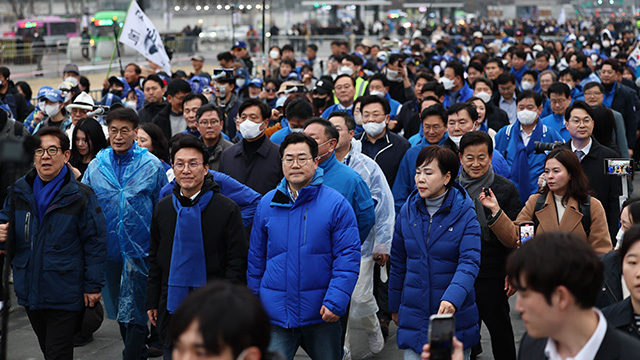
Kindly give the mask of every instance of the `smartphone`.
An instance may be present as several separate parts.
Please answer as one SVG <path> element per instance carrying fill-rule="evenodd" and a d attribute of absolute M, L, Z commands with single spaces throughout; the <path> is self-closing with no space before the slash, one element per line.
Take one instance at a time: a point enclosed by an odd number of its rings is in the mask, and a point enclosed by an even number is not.
<path fill-rule="evenodd" d="M 534 236 L 535 229 L 534 227 L 534 223 L 532 222 L 521 222 L 519 225 L 520 235 L 520 239 L 521 243 L 525 243 L 527 241 L 531 240 Z"/>
<path fill-rule="evenodd" d="M 435 360 L 450 360 L 453 349 L 453 338 L 455 331 L 455 319 L 453 314 L 435 314 L 430 316 L 429 331 L 429 337 L 430 351 L 431 355 L 430 359 Z"/>
<path fill-rule="evenodd" d="M 490 192 L 490 188 L 483 188 L 483 189 L 485 196 L 490 197 L 491 197 Z"/>
<path fill-rule="evenodd" d="M 604 159 L 605 163 L 605 174 L 610 175 L 632 175 L 634 167 L 634 159 L 620 159 L 608 158 Z"/>

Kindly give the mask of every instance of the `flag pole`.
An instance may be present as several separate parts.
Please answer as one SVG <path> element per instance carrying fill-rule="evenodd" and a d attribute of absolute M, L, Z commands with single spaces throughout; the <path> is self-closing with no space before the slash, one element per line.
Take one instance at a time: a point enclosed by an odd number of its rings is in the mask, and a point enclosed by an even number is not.
<path fill-rule="evenodd" d="M 114 35 L 116 36 L 115 41 L 115 47 L 112 53 L 108 68 L 107 74 L 106 76 L 107 80 L 109 77 L 116 51 L 118 52 L 120 70 L 121 74 L 121 76 L 124 76 L 124 71 L 122 67 L 121 57 L 120 50 L 118 45 L 119 43 L 119 39 L 122 31 L 122 27 L 118 27 L 120 28 L 118 33 L 116 35 L 116 31 L 114 27 Z M 136 0 L 131 0 L 127 9 L 127 13 L 126 14 L 128 15 L 132 2 Z M 126 15 L 124 20 L 126 21 Z"/>

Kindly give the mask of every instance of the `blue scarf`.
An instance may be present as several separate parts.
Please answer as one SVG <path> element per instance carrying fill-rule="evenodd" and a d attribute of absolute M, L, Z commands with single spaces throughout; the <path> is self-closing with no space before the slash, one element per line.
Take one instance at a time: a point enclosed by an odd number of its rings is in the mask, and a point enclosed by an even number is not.
<path fill-rule="evenodd" d="M 531 185 L 529 169 L 530 169 L 528 156 L 534 152 L 535 142 L 542 140 L 543 130 L 543 124 L 538 121 L 526 148 L 520 133 L 520 123 L 517 119 L 511 130 L 518 133 L 512 135 L 515 138 L 516 152 L 511 168 L 510 178 L 515 180 L 519 184 L 518 188 L 523 205 L 531 194 L 530 183 Z"/>
<path fill-rule="evenodd" d="M 208 191 L 202 195 L 197 203 L 192 206 L 183 207 L 175 194 L 172 195 L 173 206 L 177 213 L 177 219 L 174 236 L 168 283 L 168 289 L 167 310 L 172 314 L 176 311 L 181 302 L 187 297 L 190 289 L 204 286 L 207 282 L 206 267 L 201 220 L 201 213 L 209 203 L 213 195 L 213 191 Z"/>
<path fill-rule="evenodd" d="M 40 222 L 42 222 L 47 209 L 56 195 L 57 195 L 63 184 L 66 175 L 68 171 L 66 163 L 56 177 L 45 185 L 39 176 L 36 176 L 33 187 L 33 191 L 36 202 L 37 214 Z"/>

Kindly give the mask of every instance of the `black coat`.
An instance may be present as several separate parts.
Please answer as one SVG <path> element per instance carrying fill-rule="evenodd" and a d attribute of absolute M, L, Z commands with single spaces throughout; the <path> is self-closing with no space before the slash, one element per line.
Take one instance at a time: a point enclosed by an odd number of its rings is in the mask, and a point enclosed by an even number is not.
<path fill-rule="evenodd" d="M 497 106 L 490 102 L 490 103 L 486 104 L 486 114 L 485 116 L 487 123 L 488 128 L 492 129 L 498 132 L 501 128 L 510 124 L 508 116 L 506 112 Z"/>
<path fill-rule="evenodd" d="M 404 129 L 404 133 L 403 134 L 404 138 L 409 139 L 410 137 L 418 132 L 421 125 L 419 114 L 419 104 L 417 100 L 412 100 L 405 102 L 396 117 L 397 123 L 396 127 L 391 131 L 398 133 Z"/>
<path fill-rule="evenodd" d="M 640 342 L 616 329 L 608 323 L 605 336 L 594 358 L 596 360 L 637 360 L 640 353 Z M 548 338 L 543 338 L 537 339 L 530 337 L 526 332 L 520 343 L 518 355 L 518 360 L 535 360 L 546 359 L 544 351 Z"/>
<path fill-rule="evenodd" d="M 160 127 L 168 142 L 172 135 L 171 123 L 170 119 L 171 109 L 171 104 L 167 103 L 156 115 L 153 119 L 152 122 Z"/>
<path fill-rule="evenodd" d="M 585 156 L 581 162 L 581 166 L 589 181 L 590 188 L 595 192 L 595 196 L 602 204 L 606 214 L 609 231 L 612 241 L 615 245 L 615 237 L 618 231 L 618 224 L 620 215 L 619 202 L 619 197 L 622 193 L 622 186 L 620 177 L 605 174 L 604 158 L 616 158 L 620 156 L 616 151 L 601 145 L 592 136 L 592 145 L 589 153 Z M 571 140 L 564 145 L 571 150 Z"/>
<path fill-rule="evenodd" d="M 208 191 L 213 191 L 213 196 L 201 215 L 204 250 L 206 264 L 207 280 L 222 279 L 237 283 L 246 283 L 246 276 L 248 245 L 240 210 L 237 204 L 221 194 L 219 190 L 219 185 L 214 182 L 211 174 L 207 172 L 201 193 L 196 198 L 193 203 L 197 203 L 203 194 Z M 146 309 L 158 309 L 159 317 L 158 327 L 162 336 L 166 333 L 168 324 L 167 307 L 168 283 L 176 222 L 177 214 L 172 202 L 173 194 L 159 201 L 154 211 L 151 226 L 151 235 L 149 255 L 149 273 L 146 305 Z M 173 193 L 177 196 L 183 206 L 191 206 L 191 200 L 181 195 L 179 186 L 176 182 Z"/>
<path fill-rule="evenodd" d="M 614 250 L 606 254 L 601 259 L 604 265 L 604 276 L 603 283 L 600 289 L 596 303 L 596 307 L 602 309 L 618 302 L 622 300 L 622 287 L 621 283 L 622 275 L 622 270 L 619 258 L 618 251 Z"/>
<path fill-rule="evenodd" d="M 481 246 L 481 260 L 478 278 L 504 278 L 506 274 L 506 264 L 507 258 L 512 250 L 501 243 L 493 232 L 488 228 L 483 230 L 483 234 Z M 499 205 L 503 211 L 511 220 L 515 220 L 522 208 L 522 206 L 517 188 L 511 181 L 501 175 L 495 174 L 494 181 L 491 185 L 491 189 L 495 195 Z M 484 208 L 486 219 L 491 218 L 491 210 Z M 488 239 L 484 234 L 489 234 Z"/>
<path fill-rule="evenodd" d="M 410 143 L 403 137 L 390 131 L 386 131 L 385 135 L 374 144 L 369 141 L 365 133 L 358 134 L 356 138 L 361 140 L 362 148 L 362 153 L 368 156 L 378 164 L 383 172 L 390 188 L 392 188 L 399 167 L 402 159 L 407 150 L 411 147 Z"/>
<path fill-rule="evenodd" d="M 632 89 L 618 83 L 616 86 L 615 94 L 610 108 L 621 113 L 624 119 L 629 149 L 634 149 L 636 140 L 636 132 L 638 125 L 639 116 L 636 111 L 638 103 L 638 97 Z"/>
<path fill-rule="evenodd" d="M 640 340 L 640 330 L 635 323 L 634 312 L 631 302 L 631 298 L 627 297 L 626 299 L 611 305 L 602 310 L 602 312 L 606 318 L 610 326 L 627 333 L 639 340 Z"/>
<path fill-rule="evenodd" d="M 276 188 L 278 184 L 283 178 L 282 165 L 279 153 L 279 147 L 264 136 L 263 136 L 262 143 L 256 152 L 249 156 L 245 150 L 245 140 L 240 141 L 227 149 L 222 153 L 220 160 L 219 171 L 224 173 L 232 177 L 243 184 L 248 186 L 263 196 L 269 191 Z"/>
<path fill-rule="evenodd" d="M 139 123 L 141 124 L 148 123 L 152 122 L 155 116 L 164 108 L 170 104 L 165 100 L 159 102 L 153 102 L 153 103 L 145 101 L 143 108 L 138 111 Z"/>

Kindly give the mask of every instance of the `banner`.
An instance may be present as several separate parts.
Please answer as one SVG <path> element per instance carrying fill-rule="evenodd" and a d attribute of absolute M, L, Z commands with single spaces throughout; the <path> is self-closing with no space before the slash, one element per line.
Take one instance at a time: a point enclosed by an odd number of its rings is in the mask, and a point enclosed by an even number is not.
<path fill-rule="evenodd" d="M 123 28 L 120 33 L 119 42 L 129 46 L 137 51 L 147 59 L 162 67 L 167 74 L 171 74 L 170 60 L 166 52 L 160 35 L 151 21 L 141 9 L 135 0 L 133 0 L 130 4 Z"/>

